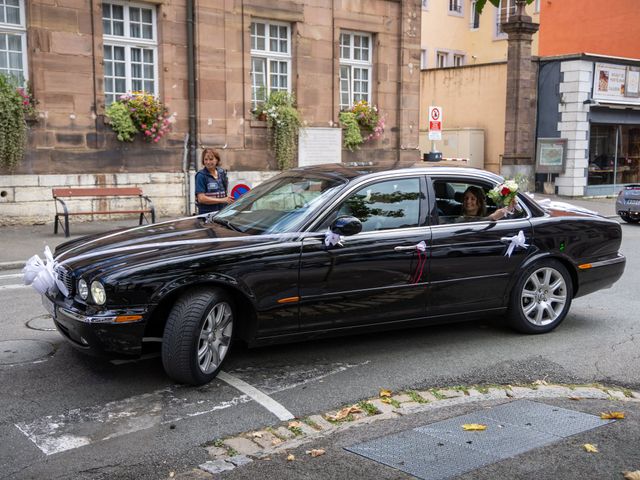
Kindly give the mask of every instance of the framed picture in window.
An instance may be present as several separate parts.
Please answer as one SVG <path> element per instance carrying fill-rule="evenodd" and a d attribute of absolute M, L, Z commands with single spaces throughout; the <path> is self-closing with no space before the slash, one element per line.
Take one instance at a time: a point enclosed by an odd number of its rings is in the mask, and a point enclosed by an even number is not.
<path fill-rule="evenodd" d="M 567 139 L 551 138 L 538 138 L 537 144 L 536 167 L 536 173 L 563 173 L 565 169 L 566 157 Z"/>
<path fill-rule="evenodd" d="M 640 97 L 640 67 L 636 67 L 628 66 L 627 71 L 625 87 L 625 95 L 628 97 Z"/>

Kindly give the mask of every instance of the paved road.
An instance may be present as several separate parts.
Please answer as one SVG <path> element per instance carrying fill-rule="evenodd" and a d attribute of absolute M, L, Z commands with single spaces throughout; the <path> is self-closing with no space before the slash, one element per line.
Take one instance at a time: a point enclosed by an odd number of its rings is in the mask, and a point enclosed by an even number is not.
<path fill-rule="evenodd" d="M 552 334 L 532 337 L 516 334 L 492 320 L 312 342 L 253 350 L 237 349 L 226 364 L 227 381 L 217 380 L 201 388 L 180 387 L 167 380 L 158 357 L 135 363 L 112 364 L 88 358 L 73 351 L 51 327 L 37 296 L 31 289 L 17 287 L 17 270 L 0 271 L 0 352 L 5 352 L 0 365 L 0 403 L 0 478 L 165 478 L 170 471 L 185 471 L 209 459 L 202 445 L 215 439 L 277 423 L 278 416 L 238 387 L 238 380 L 256 388 L 299 418 L 377 395 L 381 387 L 394 390 L 480 383 L 495 384 L 529 382 L 539 379 L 564 383 L 598 382 L 640 389 L 639 326 L 637 320 L 637 290 L 640 261 L 640 227 L 624 225 L 623 253 L 629 258 L 625 275 L 614 288 L 576 300 L 566 321 Z M 36 356 L 20 363 L 8 362 L 11 348 L 19 355 Z M 26 328 L 29 321 L 39 329 Z"/>

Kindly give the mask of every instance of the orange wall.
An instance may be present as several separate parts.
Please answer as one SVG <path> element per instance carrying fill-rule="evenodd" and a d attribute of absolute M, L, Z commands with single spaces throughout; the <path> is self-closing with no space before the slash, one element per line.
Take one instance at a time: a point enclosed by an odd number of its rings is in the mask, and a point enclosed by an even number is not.
<path fill-rule="evenodd" d="M 541 0 L 539 43 L 539 56 L 548 56 L 578 53 L 587 53 L 634 58 L 640 58 L 640 0 Z"/>

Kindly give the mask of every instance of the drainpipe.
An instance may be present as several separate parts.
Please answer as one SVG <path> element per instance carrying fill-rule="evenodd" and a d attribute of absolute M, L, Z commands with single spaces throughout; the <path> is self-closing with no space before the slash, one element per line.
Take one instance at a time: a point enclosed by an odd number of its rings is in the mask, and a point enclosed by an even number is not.
<path fill-rule="evenodd" d="M 197 164 L 197 143 L 198 139 L 197 122 L 196 81 L 195 50 L 195 10 L 194 8 L 195 0 L 187 0 L 187 43 L 188 77 L 188 107 L 189 111 L 188 142 L 188 158 L 189 172 L 187 172 L 189 185 L 188 192 L 189 193 L 187 215 L 191 214 L 191 206 L 194 200 L 190 195 L 193 188 L 192 181 Z"/>

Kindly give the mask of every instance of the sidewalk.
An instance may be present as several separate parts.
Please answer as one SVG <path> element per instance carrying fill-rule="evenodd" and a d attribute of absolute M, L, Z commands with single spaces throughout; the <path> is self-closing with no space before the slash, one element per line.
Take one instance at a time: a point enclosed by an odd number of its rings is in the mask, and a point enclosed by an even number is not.
<path fill-rule="evenodd" d="M 63 233 L 53 234 L 53 222 L 41 225 L 13 226 L 0 227 L 0 270 L 23 268 L 25 260 L 36 254 L 42 257 L 46 244 L 53 250 L 57 245 L 84 235 L 107 232 L 111 230 L 137 226 L 136 218 L 107 221 L 83 222 L 72 222 L 70 227 L 71 233 L 70 238 L 65 238 Z M 565 202 L 594 211 L 611 218 L 616 217 L 615 208 L 615 198 L 590 198 L 570 199 L 561 197 L 535 194 L 535 200 L 548 199 L 554 201 Z M 169 218 L 164 218 L 157 221 L 169 220 Z"/>

